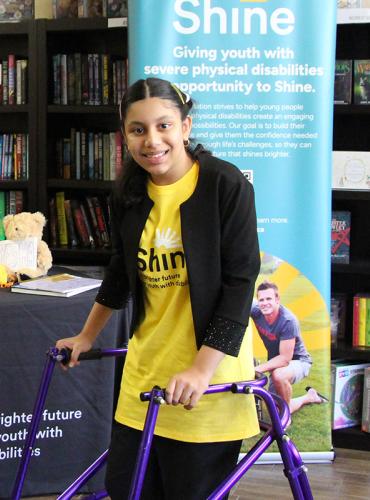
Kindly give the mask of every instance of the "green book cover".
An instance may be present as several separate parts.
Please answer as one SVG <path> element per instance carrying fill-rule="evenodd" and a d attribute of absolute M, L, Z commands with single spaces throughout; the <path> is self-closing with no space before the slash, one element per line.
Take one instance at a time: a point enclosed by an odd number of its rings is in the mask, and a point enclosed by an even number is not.
<path fill-rule="evenodd" d="M 6 214 L 5 213 L 5 193 L 4 191 L 0 191 L 0 240 L 5 240 L 5 235 L 3 223 L 3 219 Z"/>

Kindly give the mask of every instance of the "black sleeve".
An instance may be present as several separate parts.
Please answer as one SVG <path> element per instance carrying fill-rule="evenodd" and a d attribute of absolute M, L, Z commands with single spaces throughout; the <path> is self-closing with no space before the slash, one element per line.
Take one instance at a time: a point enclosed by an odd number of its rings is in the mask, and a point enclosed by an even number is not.
<path fill-rule="evenodd" d="M 111 205 L 111 230 L 113 253 L 109 264 L 106 268 L 104 278 L 97 295 L 95 301 L 105 306 L 115 309 L 121 309 L 126 305 L 130 297 L 129 282 L 126 270 L 125 260 L 121 236 L 120 235 L 120 221 L 121 219 L 114 208 L 114 205 Z"/>
<path fill-rule="evenodd" d="M 207 329 L 203 344 L 214 348 L 233 356 L 238 355 L 245 331 L 248 325 L 250 312 L 254 291 L 255 281 L 258 275 L 260 267 L 260 259 L 257 229 L 254 192 L 253 187 L 241 173 L 237 177 L 237 182 L 233 182 L 232 186 L 224 189 L 224 195 L 220 209 L 221 215 L 221 235 L 222 279 L 221 295 L 211 321 Z"/>

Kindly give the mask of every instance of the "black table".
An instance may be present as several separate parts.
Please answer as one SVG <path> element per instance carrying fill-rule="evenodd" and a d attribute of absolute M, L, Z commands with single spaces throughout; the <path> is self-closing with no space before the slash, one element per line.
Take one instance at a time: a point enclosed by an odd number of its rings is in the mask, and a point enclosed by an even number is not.
<path fill-rule="evenodd" d="M 0 465 L 0 499 L 9 497 L 19 461 L 19 455 L 24 443 L 41 378 L 42 372 L 47 359 L 46 352 L 58 339 L 75 335 L 81 328 L 94 301 L 97 290 L 93 290 L 68 298 L 42 296 L 11 293 L 7 290 L 0 289 Z M 65 372 L 56 365 L 50 386 L 41 425 L 22 494 L 24 496 L 60 493 L 76 478 L 108 447 L 113 409 L 114 359 L 104 358 L 97 361 L 85 361 L 79 366 Z M 123 344 L 122 325 L 127 322 L 124 313 L 116 312 L 112 317 L 97 341 L 96 347 L 110 348 Z M 103 488 L 103 471 L 93 477 L 82 491 L 91 492 Z"/>

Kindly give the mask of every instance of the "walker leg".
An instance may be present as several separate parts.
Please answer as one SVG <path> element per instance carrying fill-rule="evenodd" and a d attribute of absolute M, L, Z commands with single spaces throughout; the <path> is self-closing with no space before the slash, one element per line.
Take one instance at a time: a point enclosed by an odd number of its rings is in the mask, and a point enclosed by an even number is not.
<path fill-rule="evenodd" d="M 40 385 L 32 415 L 30 427 L 23 450 L 11 496 L 11 500 L 20 500 L 25 478 L 36 438 L 37 431 L 42 417 L 42 413 L 55 364 L 58 358 L 56 349 L 50 349 L 47 353 L 47 360 L 43 372 Z"/>
<path fill-rule="evenodd" d="M 306 473 L 306 469 L 296 447 L 285 432 L 285 428 L 290 424 L 290 414 L 287 404 L 280 398 L 276 397 L 277 401 L 262 387 L 254 386 L 244 386 L 235 383 L 234 392 L 243 392 L 247 394 L 255 394 L 265 402 L 271 420 L 271 424 L 260 422 L 261 429 L 266 431 L 265 435 L 258 441 L 241 461 L 237 465 L 232 472 L 212 493 L 207 500 L 221 500 L 250 468 L 272 443 L 275 439 L 278 444 L 281 457 L 285 467 L 284 472 L 289 482 L 292 493 L 295 500 L 313 500 L 313 498 Z M 279 404 L 280 414 L 278 413 L 277 404 Z"/>
<path fill-rule="evenodd" d="M 129 500 L 139 500 L 145 476 L 147 466 L 156 422 L 160 404 L 164 403 L 163 392 L 159 387 L 154 387 L 152 390 L 149 404 L 140 445 L 137 457 L 134 473 L 130 488 Z"/>
<path fill-rule="evenodd" d="M 270 415 L 273 430 L 285 469 L 284 472 L 288 480 L 295 500 L 309 500 L 313 499 L 307 477 L 305 481 L 302 475 L 305 475 L 305 467 L 296 449 L 294 444 L 286 433 L 283 426 L 276 407 L 276 404 L 272 396 L 265 389 L 255 388 L 253 392 L 258 395 L 262 395 Z M 286 403 L 279 398 L 281 404 L 286 407 Z"/>

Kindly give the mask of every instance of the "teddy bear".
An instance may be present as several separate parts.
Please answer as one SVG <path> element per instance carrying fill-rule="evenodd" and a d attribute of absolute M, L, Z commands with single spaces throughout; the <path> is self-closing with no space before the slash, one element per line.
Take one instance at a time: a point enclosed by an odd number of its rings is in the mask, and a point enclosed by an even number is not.
<path fill-rule="evenodd" d="M 45 216 L 40 212 L 23 212 L 13 215 L 7 215 L 3 218 L 3 222 L 6 239 L 11 240 L 20 240 L 29 237 L 36 237 L 38 242 L 37 247 L 37 269 L 31 269 L 27 268 L 19 269 L 15 275 L 14 271 L 9 270 L 10 277 L 16 280 L 17 275 L 25 275 L 30 278 L 34 278 L 46 275 L 48 271 L 52 266 L 52 254 L 46 242 L 42 240 L 43 230 L 46 223 Z"/>

